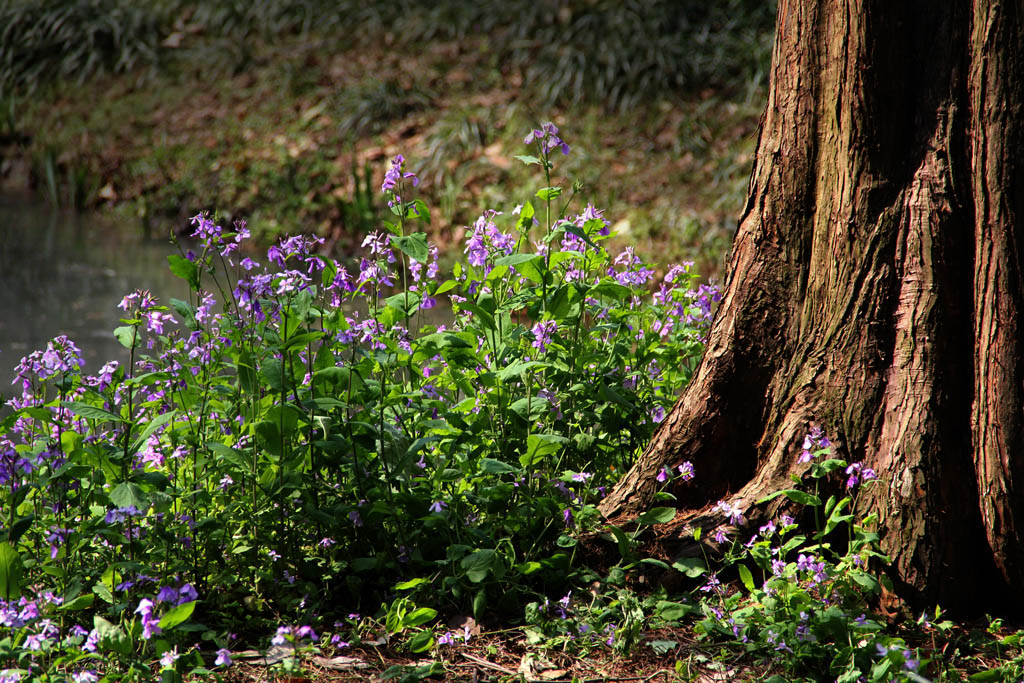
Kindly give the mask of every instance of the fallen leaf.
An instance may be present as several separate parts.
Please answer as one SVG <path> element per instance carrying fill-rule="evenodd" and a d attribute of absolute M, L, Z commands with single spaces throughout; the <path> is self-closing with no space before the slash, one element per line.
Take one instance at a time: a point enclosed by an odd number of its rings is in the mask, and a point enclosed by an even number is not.
<path fill-rule="evenodd" d="M 452 617 L 447 623 L 448 628 L 464 633 L 468 627 L 469 636 L 479 636 L 482 631 L 478 623 L 471 616 L 465 615 Z"/>
<path fill-rule="evenodd" d="M 522 658 L 517 671 L 528 681 L 543 681 L 554 680 L 565 677 L 567 673 L 565 669 L 555 668 L 554 664 L 547 660 L 537 658 L 533 653 L 526 653 Z"/>
<path fill-rule="evenodd" d="M 342 656 L 337 656 L 329 658 L 318 656 L 313 656 L 311 660 L 314 664 L 322 667 L 340 671 L 345 670 L 369 668 L 369 664 L 362 660 L 354 657 Z"/>

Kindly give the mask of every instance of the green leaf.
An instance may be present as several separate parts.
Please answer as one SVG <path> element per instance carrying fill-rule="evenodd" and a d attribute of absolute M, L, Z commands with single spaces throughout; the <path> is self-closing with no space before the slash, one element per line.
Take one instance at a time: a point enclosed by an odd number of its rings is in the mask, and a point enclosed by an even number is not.
<path fill-rule="evenodd" d="M 797 489 L 791 489 L 783 491 L 783 494 L 792 501 L 802 505 L 816 507 L 821 506 L 822 502 L 819 497 L 804 491 Z"/>
<path fill-rule="evenodd" d="M 516 568 L 522 575 L 530 575 L 542 569 L 543 565 L 536 561 L 527 561 L 516 566 Z"/>
<path fill-rule="evenodd" d="M 520 456 L 520 463 L 524 468 L 528 468 L 540 462 L 547 456 L 558 452 L 567 441 L 567 439 L 561 436 L 553 434 L 530 434 L 527 440 L 527 452 Z"/>
<path fill-rule="evenodd" d="M 497 329 L 493 315 L 489 312 L 485 310 L 475 303 L 470 301 L 465 301 L 458 304 L 460 308 L 472 312 L 480 323 L 484 330 L 488 330 L 492 331 Z"/>
<path fill-rule="evenodd" d="M 130 449 L 132 453 L 137 453 L 145 444 L 149 437 L 161 427 L 171 421 L 176 415 L 176 409 L 155 417 L 146 427 L 135 440 Z"/>
<path fill-rule="evenodd" d="M 135 326 L 119 326 L 113 330 L 114 336 L 123 347 L 130 349 L 135 345 L 137 339 L 136 328 Z"/>
<path fill-rule="evenodd" d="M 486 610 L 487 602 L 487 592 L 485 587 L 480 587 L 474 596 L 472 608 L 473 617 L 479 622 L 483 619 Z"/>
<path fill-rule="evenodd" d="M 425 233 L 421 232 L 402 237 L 391 237 L 391 243 L 397 247 L 404 253 L 411 258 L 424 264 L 429 258 L 429 247 Z"/>
<path fill-rule="evenodd" d="M 872 594 L 878 594 L 880 587 L 876 578 L 870 574 L 860 571 L 850 571 L 850 576 L 854 581 Z"/>
<path fill-rule="evenodd" d="M 257 375 L 255 368 L 255 363 L 251 354 L 248 351 L 244 350 L 240 352 L 236 366 L 239 388 L 246 394 L 254 394 L 258 388 Z"/>
<path fill-rule="evenodd" d="M 770 501 L 784 494 L 786 492 L 783 490 L 779 490 L 760 499 L 755 502 L 755 505 L 759 505 Z"/>
<path fill-rule="evenodd" d="M 657 603 L 656 607 L 659 617 L 667 621 L 678 621 L 697 609 L 692 605 L 663 600 Z"/>
<path fill-rule="evenodd" d="M 425 223 L 429 224 L 431 220 L 431 215 L 427 204 L 421 199 L 417 199 L 413 201 L 414 212 L 414 216 Z"/>
<path fill-rule="evenodd" d="M 697 578 L 706 572 L 707 569 L 702 559 L 694 557 L 692 558 L 682 558 L 673 562 L 672 567 L 679 571 L 690 578 Z"/>
<path fill-rule="evenodd" d="M 484 457 L 480 461 L 480 467 L 481 471 L 487 474 L 497 474 L 516 473 L 518 470 L 509 464 L 499 460 Z"/>
<path fill-rule="evenodd" d="M 163 630 L 169 630 L 188 620 L 191 616 L 196 604 L 196 600 L 191 602 L 180 604 L 169 610 L 163 615 L 158 624 L 159 628 Z"/>
<path fill-rule="evenodd" d="M 536 260 L 530 260 L 519 263 L 516 267 L 517 272 L 534 283 L 540 284 L 544 281 L 545 277 L 544 263 L 543 259 L 539 258 Z"/>
<path fill-rule="evenodd" d="M 542 200 L 547 201 L 556 198 L 562 194 L 562 187 L 545 187 L 537 191 L 536 196 Z"/>
<path fill-rule="evenodd" d="M 1005 680 L 1004 679 L 1005 672 L 1002 667 L 974 673 L 967 678 L 970 683 L 986 683 Z"/>
<path fill-rule="evenodd" d="M 21 583 L 24 565 L 22 559 L 16 550 L 8 542 L 0 543 L 0 595 L 4 600 L 9 601 L 19 598 L 21 594 Z"/>
<path fill-rule="evenodd" d="M 542 260 L 540 256 L 536 254 L 526 253 L 513 253 L 501 257 L 495 260 L 495 265 L 500 266 L 507 266 L 514 267 L 527 262 Z"/>
<path fill-rule="evenodd" d="M 478 549 L 461 560 L 460 564 L 462 568 L 466 573 L 467 578 L 474 583 L 479 583 L 484 580 L 491 571 L 495 557 L 495 550 L 491 549 Z"/>
<path fill-rule="evenodd" d="M 546 364 L 536 360 L 526 361 L 516 360 L 504 368 L 501 369 L 497 374 L 498 379 L 503 382 L 519 378 L 525 371 L 541 366 L 546 366 Z"/>
<path fill-rule="evenodd" d="M 288 338 L 287 342 L 283 345 L 283 350 L 287 350 L 301 346 L 305 346 L 310 343 L 320 340 L 324 337 L 324 332 L 316 331 L 298 334 Z M 416 296 L 410 293 L 410 301 Z"/>
<path fill-rule="evenodd" d="M 528 201 L 522 205 L 519 216 L 518 224 L 519 228 L 529 230 L 533 225 L 533 218 L 535 214 L 535 210 L 532 204 Z"/>
<path fill-rule="evenodd" d="M 439 285 L 434 292 L 435 295 L 443 294 L 455 288 L 458 284 L 453 280 L 449 279 Z"/>
<path fill-rule="evenodd" d="M 106 420 L 120 422 L 126 422 L 123 418 L 113 413 L 98 407 L 75 401 L 67 401 L 62 403 L 63 406 L 69 409 L 72 413 L 88 419 L 93 419 Z"/>
<path fill-rule="evenodd" d="M 420 294 L 409 292 L 404 292 L 392 296 L 385 299 L 385 305 L 399 312 L 402 317 L 409 317 L 415 312 L 421 301 Z"/>
<path fill-rule="evenodd" d="M 669 565 L 663 561 L 655 558 L 644 558 L 640 560 L 640 564 L 645 564 L 657 567 L 666 571 L 670 569 Z"/>
<path fill-rule="evenodd" d="M 558 227 L 564 231 L 574 235 L 582 240 L 596 250 L 599 250 L 598 245 L 582 230 L 573 223 L 564 222 Z"/>
<path fill-rule="evenodd" d="M 148 501 L 143 491 L 137 484 L 125 482 L 121 482 L 109 494 L 110 501 L 119 508 L 124 508 L 132 506 L 141 511 L 148 507 Z"/>
<path fill-rule="evenodd" d="M 647 643 L 655 653 L 660 656 L 664 656 L 670 651 L 678 647 L 678 641 L 662 640 L 652 640 Z"/>
<path fill-rule="evenodd" d="M 417 633 L 408 641 L 407 646 L 411 652 L 416 653 L 424 652 L 429 650 L 435 645 L 435 640 L 432 632 L 428 630 L 424 630 Z M 437 673 L 434 667 L 437 663 L 431 665 L 426 667 L 420 667 L 416 671 L 405 673 L 401 675 L 401 681 L 411 680 L 421 680 Z M 399 676 L 392 676 L 397 679 Z"/>
<path fill-rule="evenodd" d="M 423 584 L 428 583 L 427 579 L 422 577 L 418 577 L 396 584 L 394 587 L 395 590 L 409 590 Z"/>
<path fill-rule="evenodd" d="M 641 514 L 636 521 L 638 525 L 643 525 L 662 524 L 670 521 L 676 516 L 676 509 L 669 507 L 655 507 Z"/>
<path fill-rule="evenodd" d="M 744 564 L 738 564 L 737 568 L 741 581 L 748 591 L 752 593 L 755 589 L 755 586 L 751 572 Z"/>
<path fill-rule="evenodd" d="M 21 537 L 32 525 L 36 518 L 35 515 L 30 515 L 19 518 L 12 524 L 8 532 L 8 541 L 13 544 L 16 544 Z"/>
<path fill-rule="evenodd" d="M 132 649 L 132 645 L 130 640 L 123 630 L 118 626 L 113 624 L 99 615 L 93 616 L 94 628 L 97 632 L 100 638 L 100 644 L 121 654 L 126 655 L 131 654 Z"/>
<path fill-rule="evenodd" d="M 245 470 L 251 464 L 243 452 L 219 442 L 209 441 L 207 446 L 211 452 L 219 458 L 221 458 L 241 469 Z"/>
<path fill-rule="evenodd" d="M 541 163 L 540 159 L 534 156 L 528 155 L 515 155 L 514 158 L 518 160 L 527 165 L 536 165 Z"/>
<path fill-rule="evenodd" d="M 846 461 L 841 459 L 829 459 L 820 463 L 819 466 L 824 473 L 829 473 L 837 469 L 845 468 L 847 465 Z"/>
<path fill-rule="evenodd" d="M 197 330 L 199 327 L 196 322 L 194 311 L 190 303 L 176 298 L 170 298 L 169 302 L 171 306 L 181 317 L 189 329 Z"/>
<path fill-rule="evenodd" d="M 420 607 L 407 614 L 402 620 L 403 626 L 408 627 L 420 626 L 431 621 L 437 617 L 437 610 L 426 607 Z"/>
<path fill-rule="evenodd" d="M 90 608 L 93 604 L 95 599 L 95 595 L 91 593 L 87 594 L 81 595 L 63 604 L 59 609 L 63 611 L 71 611 Z"/>
<path fill-rule="evenodd" d="M 180 255 L 172 254 L 167 257 L 170 270 L 175 276 L 185 279 L 193 290 L 198 290 L 199 286 L 199 272 L 197 264 Z"/>
<path fill-rule="evenodd" d="M 94 593 L 108 603 L 113 605 L 114 601 L 112 591 L 108 586 L 101 582 L 97 582 L 93 587 Z"/>
<path fill-rule="evenodd" d="M 628 537 L 622 529 L 613 525 L 610 528 L 610 532 L 615 540 L 621 557 L 625 559 L 632 556 L 631 544 Z"/>
<path fill-rule="evenodd" d="M 611 278 L 604 278 L 590 289 L 588 294 L 592 295 L 604 295 L 621 302 L 627 300 L 631 295 L 631 290 L 627 287 L 623 285 Z"/>

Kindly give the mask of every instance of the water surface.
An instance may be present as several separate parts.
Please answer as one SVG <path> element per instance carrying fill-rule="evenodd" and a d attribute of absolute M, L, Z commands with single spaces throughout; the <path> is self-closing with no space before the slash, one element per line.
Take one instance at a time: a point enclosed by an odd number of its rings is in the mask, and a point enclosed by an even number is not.
<path fill-rule="evenodd" d="M 93 373 L 109 360 L 127 361 L 127 352 L 111 335 L 123 312 L 116 307 L 124 295 L 138 288 L 148 289 L 165 304 L 169 297 L 187 299 L 188 285 L 168 272 L 166 256 L 177 251 L 167 238 L 144 238 L 137 224 L 127 225 L 108 218 L 57 210 L 28 196 L 0 196 L 0 393 L 11 396 L 13 369 L 20 359 L 32 351 L 43 348 L 56 335 L 68 335 L 82 350 L 87 372 Z"/>

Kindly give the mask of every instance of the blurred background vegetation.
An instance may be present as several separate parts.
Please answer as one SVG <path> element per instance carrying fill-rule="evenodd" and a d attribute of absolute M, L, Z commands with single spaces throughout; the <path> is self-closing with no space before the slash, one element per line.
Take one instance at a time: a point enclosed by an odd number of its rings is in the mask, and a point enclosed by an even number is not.
<path fill-rule="evenodd" d="M 506 0 L 498 4 L 468 1 L 267 0 L 0 0 L 0 152 L 6 184 L 29 183 L 55 203 L 82 208 L 111 207 L 152 227 L 209 208 L 244 217 L 268 240 L 283 231 L 320 232 L 340 251 L 358 243 L 381 209 L 376 190 L 388 157 L 401 151 L 426 182 L 420 187 L 435 210 L 435 237 L 444 244 L 455 244 L 478 210 L 522 201 L 528 171 L 512 161 L 528 128 L 546 119 L 557 122 L 574 152 L 559 170 L 585 182 L 584 197 L 607 210 L 623 241 L 660 258 L 696 260 L 703 272 L 718 272 L 743 200 L 769 61 L 775 13 L 774 3 L 754 0 Z"/>

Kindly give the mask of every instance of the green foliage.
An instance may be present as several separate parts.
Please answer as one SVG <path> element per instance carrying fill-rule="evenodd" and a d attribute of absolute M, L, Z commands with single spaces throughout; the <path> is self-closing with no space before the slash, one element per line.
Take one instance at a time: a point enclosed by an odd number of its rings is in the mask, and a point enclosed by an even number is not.
<path fill-rule="evenodd" d="M 173 59 L 183 58 L 207 65 L 227 60 L 233 70 L 243 70 L 251 58 L 248 45 L 253 40 L 271 41 L 286 35 L 350 35 L 352 40 L 388 40 L 410 45 L 484 38 L 484 47 L 501 69 L 518 71 L 529 88 L 546 103 L 586 101 L 596 96 L 614 108 L 626 109 L 652 97 L 663 98 L 672 93 L 760 80 L 767 69 L 774 19 L 774 3 L 738 0 L 724 2 L 618 1 L 525 2 L 481 3 L 464 0 L 424 3 L 403 0 L 388 3 L 330 2 L 323 0 L 269 0 L 265 2 L 172 0 L 137 3 L 120 0 L 7 0 L 0 5 L 0 72 L 3 84 L 31 88 L 56 77 L 84 80 L 102 72 L 128 72 L 141 68 L 160 68 Z M 361 126 L 379 126 L 362 110 L 352 113 L 350 124 Z M 377 103 L 395 102 L 382 83 Z"/>
<path fill-rule="evenodd" d="M 384 182 L 394 221 L 368 237 L 358 272 L 316 254 L 317 239 L 294 236 L 269 249 L 267 270 L 237 252 L 248 232 L 242 223 L 227 232 L 204 214 L 193 218 L 200 253 L 169 257 L 168 266 L 189 288 L 190 297 L 162 306 L 147 292 L 136 291 L 121 301 L 124 317 L 115 334 L 132 356 L 128 365 L 107 364 L 96 376 L 84 375 L 76 346 L 62 337 L 18 365 L 23 391 L 0 428 L 2 528 L 11 542 L 0 544 L 0 589 L 7 604 L 28 589 L 41 614 L 60 613 L 83 630 L 76 634 L 37 632 L 34 621 L 18 632 L 47 656 L 28 660 L 34 673 L 65 665 L 66 656 L 110 656 L 129 679 L 204 665 L 193 646 L 222 646 L 231 631 L 259 638 L 276 627 L 273 643 L 293 649 L 283 666 L 293 671 L 324 642 L 310 625 L 292 626 L 314 616 L 329 623 L 355 611 L 374 615 L 378 627 L 418 653 L 453 641 L 433 629 L 440 614 L 513 615 L 541 588 L 566 588 L 580 568 L 576 551 L 580 535 L 596 527 L 599 496 L 627 469 L 693 370 L 709 320 L 714 289 L 696 287 L 687 265 L 670 268 L 652 297 L 655 272 L 628 250 L 613 258 L 601 245 L 610 235 L 599 210 L 574 205 L 552 182 L 546 130 L 537 159 L 545 188 L 512 212 L 487 212 L 478 220 L 451 278 L 440 276 L 437 250 L 417 228 L 430 222 L 428 206 L 412 196 L 415 179 L 397 158 Z M 620 642 L 635 643 L 641 619 L 625 594 L 608 608 L 620 610 Z M 673 508 L 656 508 L 647 521 L 660 524 L 674 516 Z M 450 308 L 439 320 L 430 310 L 447 299 Z M 357 634 L 363 620 L 355 619 L 345 635 Z M 282 626 L 270 614 L 290 615 Z"/>

